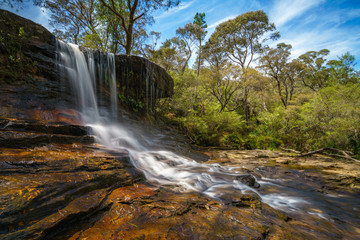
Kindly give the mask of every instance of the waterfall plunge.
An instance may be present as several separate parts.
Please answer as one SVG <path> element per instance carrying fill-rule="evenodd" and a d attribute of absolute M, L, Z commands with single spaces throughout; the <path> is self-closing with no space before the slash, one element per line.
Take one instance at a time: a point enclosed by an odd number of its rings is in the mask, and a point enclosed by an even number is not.
<path fill-rule="evenodd" d="M 287 208 L 296 209 L 296 204 L 303 201 L 295 197 L 279 196 L 271 194 L 262 196 L 258 191 L 236 180 L 237 176 L 242 175 L 233 169 L 214 164 L 202 164 L 169 151 L 157 150 L 162 148 L 157 142 L 150 139 L 137 129 L 126 127 L 117 122 L 117 92 L 114 54 L 108 54 L 97 52 L 97 62 L 93 52 L 89 51 L 84 54 L 77 45 L 62 42 L 58 40 L 58 65 L 62 78 L 69 80 L 77 100 L 78 107 L 84 124 L 92 128 L 98 142 L 110 150 L 127 150 L 134 166 L 144 173 L 148 181 L 157 185 L 166 185 L 177 191 L 184 192 L 194 191 L 201 192 L 215 198 L 220 198 L 225 194 L 237 190 L 243 193 L 248 192 L 253 192 L 260 196 L 263 201 L 276 208 Z M 107 85 L 109 95 L 102 92 Z M 109 103 L 110 107 L 99 103 L 103 101 Z M 104 100 L 107 95 L 111 96 Z"/>

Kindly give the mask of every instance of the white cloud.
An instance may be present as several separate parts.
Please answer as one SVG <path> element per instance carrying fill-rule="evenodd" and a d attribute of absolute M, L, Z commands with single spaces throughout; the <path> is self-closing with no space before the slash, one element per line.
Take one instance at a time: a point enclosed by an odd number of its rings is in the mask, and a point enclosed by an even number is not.
<path fill-rule="evenodd" d="M 196 0 L 192 0 L 192 1 L 184 3 L 185 2 L 181 2 L 177 7 L 171 8 L 168 10 L 164 12 L 158 16 L 155 17 L 156 20 L 163 18 L 165 18 L 175 14 L 190 7 Z"/>
<path fill-rule="evenodd" d="M 220 24 L 231 19 L 235 18 L 237 16 L 232 15 L 234 16 L 229 16 L 219 20 L 220 21 L 218 21 L 214 23 L 209 26 L 208 25 L 208 29 L 214 28 Z"/>
<path fill-rule="evenodd" d="M 288 22 L 295 18 L 300 16 L 308 10 L 312 8 L 313 7 L 325 2 L 327 0 L 277 0 L 273 8 L 270 13 L 270 17 L 277 27 L 284 25 Z"/>
<path fill-rule="evenodd" d="M 360 33 L 354 34 L 349 33 L 345 30 L 341 30 L 337 28 L 333 28 L 325 30 L 317 29 L 299 34 L 294 35 L 292 34 L 287 37 L 276 42 L 276 43 L 283 42 L 291 44 L 293 48 L 292 53 L 292 57 L 295 58 L 309 51 L 318 51 L 322 49 L 329 49 L 330 53 L 327 59 L 335 59 L 348 51 L 354 55 L 358 55 L 360 52 L 359 50 L 355 51 L 353 50 L 359 48 Z"/>
<path fill-rule="evenodd" d="M 292 55 L 294 58 L 308 51 L 318 51 L 325 48 L 331 50 L 328 59 L 335 59 L 348 51 L 359 59 L 360 51 L 360 26 L 356 24 L 352 24 L 360 17 L 360 8 L 347 8 L 339 9 L 327 8 L 325 4 L 322 8 L 318 8 L 314 11 L 309 10 L 306 14 L 304 9 L 297 17 L 301 15 L 301 19 L 296 19 L 294 24 L 289 24 L 290 20 L 296 17 L 289 18 L 285 21 L 278 18 L 278 22 L 284 21 L 280 30 L 282 37 L 275 43 L 284 42 L 293 45 Z M 317 1 L 317 5 L 322 2 Z"/>

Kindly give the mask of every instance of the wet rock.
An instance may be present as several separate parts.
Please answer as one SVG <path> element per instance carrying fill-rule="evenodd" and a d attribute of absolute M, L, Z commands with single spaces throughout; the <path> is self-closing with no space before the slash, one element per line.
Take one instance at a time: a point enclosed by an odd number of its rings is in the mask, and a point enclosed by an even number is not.
<path fill-rule="evenodd" d="M 76 136 L 85 136 L 89 134 L 91 130 L 89 127 L 77 125 L 61 124 L 42 124 L 36 121 L 17 120 L 5 119 L 0 119 L 0 131 L 22 131 L 42 133 L 51 134 L 56 134 Z"/>
<path fill-rule="evenodd" d="M 304 222 L 292 223 L 283 219 L 278 212 L 264 205 L 262 209 L 251 206 L 244 206 L 240 207 L 232 204 L 225 204 L 216 200 L 210 199 L 201 194 L 189 193 L 178 194 L 164 190 L 158 190 L 152 187 L 141 184 L 137 184 L 132 186 L 119 188 L 113 191 L 106 202 L 112 206 L 92 225 L 88 228 L 77 232 L 68 239 L 139 239 L 262 239 L 266 238 L 271 239 L 324 239 L 335 236 L 341 238 L 341 234 L 335 230 L 329 232 L 320 222 L 318 231 L 309 230 L 314 227 Z M 301 229 L 297 228 L 301 224 Z"/>
<path fill-rule="evenodd" d="M 1 35 L 5 38 L 0 44 L 0 58 L 3 64 L 2 67 L 7 66 L 4 62 L 10 60 L 3 57 L 8 53 L 9 44 L 14 44 L 10 41 L 19 41 L 19 39 L 7 38 L 5 37 L 10 35 L 12 37 L 18 36 L 20 28 L 22 28 L 26 38 L 22 46 L 16 45 L 13 46 L 20 48 L 24 54 L 32 59 L 36 62 L 34 68 L 38 67 L 37 76 L 50 77 L 55 77 L 54 65 L 55 61 L 56 41 L 55 36 L 42 26 L 33 22 L 33 21 L 26 19 L 5 10 L 0 10 L 0 23 Z M 24 73 L 31 73 L 27 71 Z M 8 42 L 4 41 L 8 39 Z"/>
<path fill-rule="evenodd" d="M 70 145 L 56 144 L 52 143 L 50 148 L 15 149 L 1 148 L 0 161 L 1 170 L 0 175 L 1 183 L 0 200 L 0 239 L 65 239 L 64 236 L 70 235 L 94 221 L 109 207 L 105 201 L 113 189 L 122 186 L 128 186 L 140 181 L 144 181 L 143 175 L 131 165 L 127 152 L 118 152 L 116 158 L 101 150 L 78 143 L 75 149 Z"/>
<path fill-rule="evenodd" d="M 256 209 L 261 209 L 262 207 L 261 199 L 257 194 L 252 192 L 246 193 L 240 193 L 235 191 L 221 196 L 225 204 L 230 205 L 237 207 L 250 207 Z"/>
<path fill-rule="evenodd" d="M 89 144 L 93 141 L 92 137 L 87 135 L 88 129 L 82 126 L 54 124 L 42 124 L 35 121 L 1 119 L 0 124 L 0 176 L 2 188 L 0 192 L 0 239 L 64 239 L 64 236 L 70 236 L 85 225 L 95 221 L 96 217 L 110 206 L 103 204 L 113 188 L 121 186 L 127 186 L 144 180 L 144 176 L 132 166 L 127 151 L 117 151 L 116 156 L 105 152 Z"/>
<path fill-rule="evenodd" d="M 95 139 L 91 136 L 74 136 L 54 134 L 27 133 L 22 132 L 6 131 L 0 131 L 0 144 L 2 147 L 13 148 L 26 148 L 38 146 L 43 146 L 47 144 L 54 143 L 61 143 L 66 144 L 75 143 L 93 143 Z"/>
<path fill-rule="evenodd" d="M 105 152 L 92 144 L 84 143 L 58 144 L 50 138 L 51 142 L 39 147 L 20 148 L 0 148 L 0 230 L 0 239 L 8 240 L 13 239 L 89 239 L 221 239 L 356 239 L 356 233 L 343 231 L 334 223 L 310 215 L 305 218 L 291 218 L 263 203 L 257 194 L 238 191 L 233 191 L 223 195 L 220 200 L 212 199 L 200 193 L 175 193 L 166 188 L 157 188 L 147 184 L 143 175 L 132 165 L 127 151 Z M 32 121 L 17 121 L 6 119 L 0 121 L 1 133 L 18 134 L 32 134 L 36 136 L 49 135 L 69 137 L 85 137 L 70 135 L 71 131 L 65 130 L 61 124 L 50 125 Z M 255 178 L 248 174 L 236 176 L 246 184 L 256 186 Z M 52 134 L 46 132 L 59 131 L 65 134 Z M 9 130 L 12 122 L 13 130 Z M 78 131 L 72 132 L 77 135 Z"/>
<path fill-rule="evenodd" d="M 155 105 L 155 99 L 162 98 L 171 97 L 173 93 L 174 82 L 170 75 L 162 68 L 144 58 L 136 56 L 116 55 L 116 69 L 117 79 L 120 84 L 119 91 L 128 99 L 132 99 L 144 105 L 147 105 L 148 110 L 152 111 Z"/>
<path fill-rule="evenodd" d="M 261 187 L 260 186 L 259 182 L 258 184 L 254 176 L 249 174 L 243 174 L 245 175 L 240 175 L 236 177 L 236 180 L 246 185 L 252 187 L 257 188 Z"/>

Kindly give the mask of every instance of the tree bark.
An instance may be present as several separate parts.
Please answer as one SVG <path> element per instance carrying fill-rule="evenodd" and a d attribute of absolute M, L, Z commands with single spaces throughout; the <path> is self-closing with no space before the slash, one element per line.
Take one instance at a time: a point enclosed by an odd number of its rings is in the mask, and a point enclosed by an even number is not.
<path fill-rule="evenodd" d="M 201 58 L 202 43 L 202 41 L 200 37 L 199 44 L 199 48 L 198 61 L 197 72 L 197 76 L 199 76 L 200 72 Z"/>

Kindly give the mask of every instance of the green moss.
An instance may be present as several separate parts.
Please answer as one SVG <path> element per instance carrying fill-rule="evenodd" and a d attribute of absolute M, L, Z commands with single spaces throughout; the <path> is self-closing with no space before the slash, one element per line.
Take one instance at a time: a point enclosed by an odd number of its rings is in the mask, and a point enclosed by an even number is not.
<path fill-rule="evenodd" d="M 6 52 L 3 57 L 1 64 L 0 75 L 4 80 L 5 82 L 9 83 L 13 80 L 27 80 L 27 75 L 36 73 L 36 62 L 31 59 L 23 54 L 23 49 L 27 41 L 27 37 L 26 33 L 22 27 L 20 27 L 18 32 L 12 34 L 8 33 L 6 34 L 2 31 L 0 31 L 0 42 L 1 46 Z"/>

